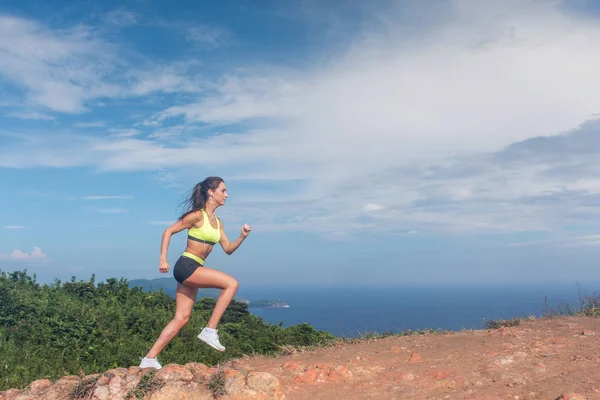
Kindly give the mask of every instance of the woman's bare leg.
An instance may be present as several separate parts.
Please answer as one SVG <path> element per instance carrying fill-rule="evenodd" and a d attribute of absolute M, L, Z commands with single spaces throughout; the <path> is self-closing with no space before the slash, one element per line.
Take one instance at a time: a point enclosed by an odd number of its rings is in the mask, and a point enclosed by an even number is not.
<path fill-rule="evenodd" d="M 198 289 L 194 287 L 191 287 L 177 283 L 176 302 L 176 310 L 174 318 L 168 323 L 162 331 L 159 337 L 146 356 L 148 358 L 156 358 L 157 356 L 162 350 L 177 334 L 180 330 L 189 320 L 194 303 L 196 299 Z"/>
<path fill-rule="evenodd" d="M 237 291 L 238 287 L 238 281 L 229 275 L 217 270 L 203 267 L 197 269 L 185 282 L 185 284 L 191 286 L 199 288 L 218 288 L 222 289 L 207 325 L 208 328 L 216 329 L 217 326 L 221 318 Z"/>

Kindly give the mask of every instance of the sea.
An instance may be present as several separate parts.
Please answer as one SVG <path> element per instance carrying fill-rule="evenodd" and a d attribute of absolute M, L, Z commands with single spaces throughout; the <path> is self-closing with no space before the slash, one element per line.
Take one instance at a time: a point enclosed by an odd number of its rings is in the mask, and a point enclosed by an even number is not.
<path fill-rule="evenodd" d="M 303 287 L 258 287 L 241 289 L 237 294 L 251 301 L 262 300 L 280 300 L 288 304 L 290 308 L 260 308 L 250 307 L 250 312 L 269 323 L 286 326 L 307 323 L 319 330 L 330 332 L 336 336 L 353 338 L 375 333 L 398 333 L 410 330 L 436 329 L 459 331 L 463 329 L 482 329 L 486 320 L 536 317 L 544 316 L 550 311 L 564 310 L 566 306 L 579 307 L 581 297 L 595 295 L 600 287 L 593 285 L 557 285 L 550 286 L 499 286 L 441 287 L 437 286 L 401 287 L 326 287 L 317 288 Z"/>

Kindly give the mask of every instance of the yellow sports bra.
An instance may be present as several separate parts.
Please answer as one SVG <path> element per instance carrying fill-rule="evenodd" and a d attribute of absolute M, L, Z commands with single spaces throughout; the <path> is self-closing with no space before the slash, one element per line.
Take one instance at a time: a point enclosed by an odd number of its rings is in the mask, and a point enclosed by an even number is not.
<path fill-rule="evenodd" d="M 217 229 L 213 228 L 204 209 L 202 209 L 203 217 L 203 225 L 199 228 L 192 228 L 188 230 L 188 239 L 207 244 L 214 245 L 220 241 L 220 229 L 219 220 L 220 219 L 216 218 L 217 224 Z"/>

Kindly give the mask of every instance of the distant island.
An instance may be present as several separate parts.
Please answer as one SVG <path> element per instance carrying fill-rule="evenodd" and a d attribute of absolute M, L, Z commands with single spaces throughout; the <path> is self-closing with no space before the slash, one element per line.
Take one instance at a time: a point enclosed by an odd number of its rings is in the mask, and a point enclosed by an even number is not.
<path fill-rule="evenodd" d="M 174 298 L 176 293 L 177 282 L 172 278 L 157 278 L 155 279 L 136 279 L 128 281 L 128 285 L 132 288 L 136 286 L 140 287 L 145 291 L 158 291 L 162 289 L 165 293 Z M 280 299 L 274 300 L 265 300 L 251 301 L 250 300 L 237 296 L 233 300 L 248 304 L 248 308 L 289 308 L 290 306 Z M 197 297 L 198 300 L 204 297 L 218 298 L 220 291 L 219 289 L 199 289 Z"/>
<path fill-rule="evenodd" d="M 290 306 L 286 303 L 280 300 L 259 300 L 257 301 L 253 301 L 249 303 L 249 307 L 262 308 L 289 308 Z"/>

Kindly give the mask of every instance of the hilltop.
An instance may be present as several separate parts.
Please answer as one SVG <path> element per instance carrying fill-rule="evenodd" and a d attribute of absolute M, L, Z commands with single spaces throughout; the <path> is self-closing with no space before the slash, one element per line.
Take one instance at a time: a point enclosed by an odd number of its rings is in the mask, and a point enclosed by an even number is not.
<path fill-rule="evenodd" d="M 135 367 L 115 369 L 85 378 L 65 377 L 54 383 L 44 380 L 35 381 L 24 391 L 11 390 L 0 393 L 0 400 L 74 398 L 109 399 L 123 398 L 166 399 L 210 399 L 224 395 L 231 399 L 312 399 L 423 399 L 517 400 L 534 399 L 600 399 L 600 317 L 562 317 L 525 320 L 514 326 L 503 326 L 497 329 L 469 330 L 458 332 L 411 334 L 340 341 L 333 345 L 301 351 L 291 347 L 286 349 L 287 354 L 274 357 L 255 356 L 227 361 L 216 367 L 209 368 L 203 364 L 167 365 L 157 373 Z"/>

